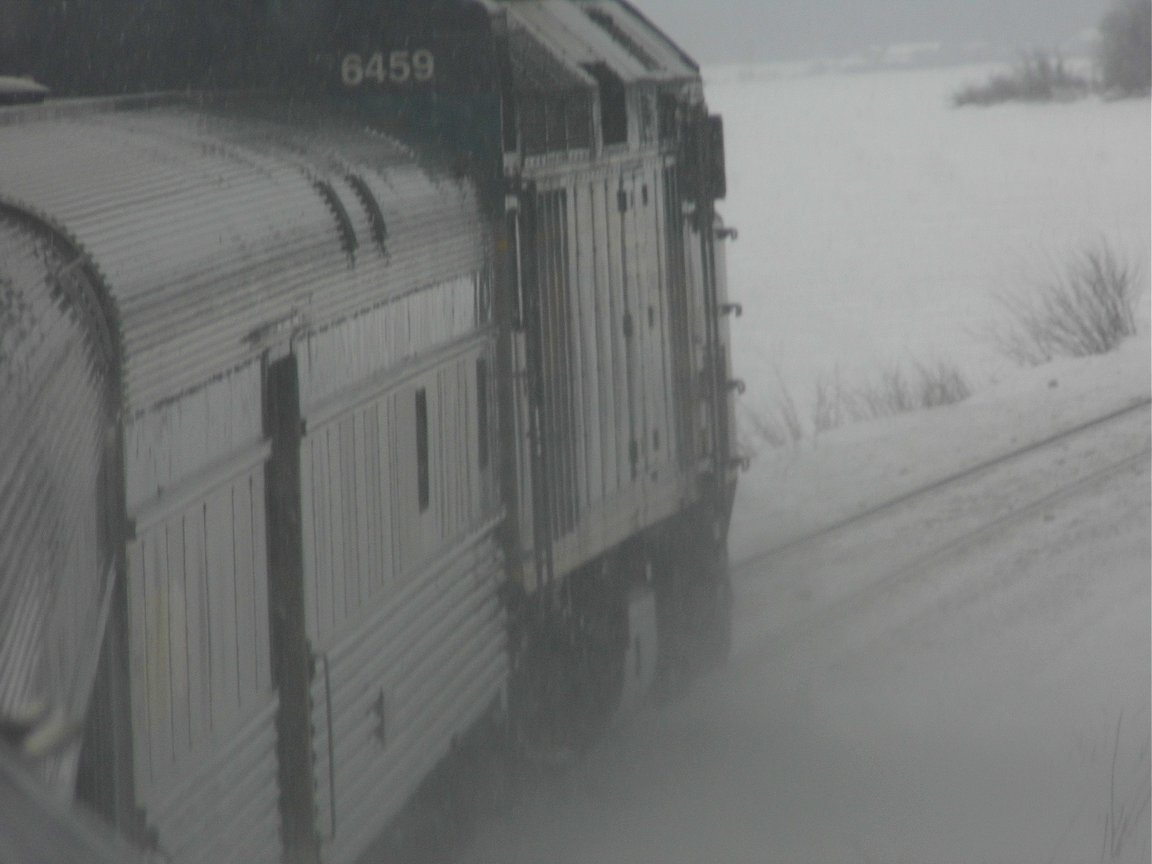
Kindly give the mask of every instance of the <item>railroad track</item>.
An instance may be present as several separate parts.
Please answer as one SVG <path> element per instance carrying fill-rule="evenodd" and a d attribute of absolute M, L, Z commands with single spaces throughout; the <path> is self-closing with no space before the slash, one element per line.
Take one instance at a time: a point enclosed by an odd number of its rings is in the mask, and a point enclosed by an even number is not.
<path fill-rule="evenodd" d="M 981 519 L 975 527 L 959 530 L 940 543 L 932 543 L 921 551 L 913 551 L 892 569 L 866 584 L 850 586 L 845 594 L 805 614 L 757 634 L 747 646 L 748 652 L 733 656 L 734 664 L 763 663 L 763 647 L 789 654 L 804 645 L 806 638 L 822 639 L 826 626 L 838 626 L 842 617 L 882 599 L 887 591 L 896 590 L 931 566 L 937 558 L 946 558 L 970 545 L 984 542 L 997 532 L 1010 530 L 1015 523 L 1034 516 L 1059 499 L 1076 493 L 1148 459 L 1152 448 L 1144 446 L 1100 467 L 1084 472 L 1073 481 L 1028 499 L 1006 516 L 992 520 Z M 794 553 L 804 554 L 808 548 L 839 537 L 866 526 L 869 520 L 883 519 L 902 506 L 913 505 L 951 487 L 989 475 L 1014 461 L 1050 448 L 1149 408 L 1152 399 L 1147 399 L 1061 431 L 868 508 L 807 535 L 746 559 L 733 566 L 733 575 L 738 577 L 774 563 L 784 561 Z M 555 782 L 555 777 L 534 775 L 526 782 L 547 785 Z M 722 675 L 712 686 L 725 686 Z"/>
<path fill-rule="evenodd" d="M 846 516 L 818 529 L 750 556 L 732 565 L 732 574 L 736 576 L 764 562 L 856 526 L 868 520 L 964 481 L 978 478 L 1021 458 L 1066 442 L 1094 429 L 1152 407 L 1152 398 L 1144 398 L 1139 401 L 1059 431 L 1039 440 L 948 475 L 932 482 Z"/>
<path fill-rule="evenodd" d="M 902 587 L 940 561 L 965 550 L 990 541 L 1059 502 L 1145 463 L 1152 457 L 1152 445 L 1145 434 L 1143 446 L 1128 449 L 1105 464 L 1083 470 L 1075 479 L 1056 483 L 1018 503 L 1002 504 L 998 511 L 943 536 L 942 542 L 928 541 L 921 550 L 911 550 L 868 579 L 838 587 L 836 595 L 811 604 L 809 608 L 770 627 L 755 642 L 762 645 L 765 641 L 782 648 L 800 642 L 806 634 L 813 634 Z M 787 572 L 789 559 L 868 529 L 870 523 L 880 522 L 952 488 L 960 490 L 967 484 L 978 485 L 981 480 L 990 480 L 998 470 L 1008 469 L 1012 464 L 1076 440 L 1110 424 L 1117 424 L 1152 406 L 1152 398 L 1144 400 L 1086 421 L 898 496 L 747 559 L 733 568 L 733 576 L 751 578 L 752 571 L 785 571 L 781 578 L 797 578 Z"/>

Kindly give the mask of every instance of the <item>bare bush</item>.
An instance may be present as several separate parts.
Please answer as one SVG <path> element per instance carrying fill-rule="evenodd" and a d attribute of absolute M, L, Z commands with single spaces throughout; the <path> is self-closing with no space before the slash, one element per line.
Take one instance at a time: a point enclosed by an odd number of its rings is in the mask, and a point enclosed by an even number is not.
<path fill-rule="evenodd" d="M 933 365 L 915 364 L 913 372 L 908 373 L 897 367 L 886 370 L 877 380 L 860 385 L 851 392 L 848 405 L 851 416 L 858 421 L 867 420 L 960 402 L 971 396 L 971 387 L 958 368 L 943 361 L 939 361 Z"/>
<path fill-rule="evenodd" d="M 934 366 L 918 366 L 918 397 L 919 407 L 928 408 L 958 403 L 966 399 L 971 395 L 971 388 L 966 378 L 957 367 L 939 360 Z"/>
<path fill-rule="evenodd" d="M 803 430 L 795 402 L 778 368 L 775 370 L 776 388 L 767 405 L 757 410 L 741 402 L 744 418 L 750 433 L 762 443 L 772 448 L 778 448 L 797 444 L 803 437 Z"/>
<path fill-rule="evenodd" d="M 849 410 L 855 420 L 860 421 L 912 411 L 916 406 L 911 385 L 905 374 L 897 367 L 892 367 L 882 373 L 878 379 L 859 385 L 851 395 L 849 403 Z"/>
<path fill-rule="evenodd" d="M 849 422 L 861 422 L 913 411 L 961 402 L 971 395 L 971 387 L 962 372 L 950 363 L 939 361 L 931 365 L 916 363 L 910 373 L 894 365 L 874 379 L 850 386 L 843 385 L 838 374 L 830 378 L 821 378 L 817 382 L 814 416 L 814 427 L 817 432 L 826 431 Z"/>
<path fill-rule="evenodd" d="M 1039 365 L 1060 357 L 1080 357 L 1107 353 L 1136 332 L 1135 308 L 1140 288 L 1138 269 L 1124 262 L 1106 244 L 1083 252 L 1069 263 L 1063 272 L 1036 287 L 1004 293 L 999 298 L 1010 319 L 1006 326 L 990 331 L 991 340 L 1003 353 L 1022 364 Z"/>
<path fill-rule="evenodd" d="M 1112 754 L 1108 808 L 1105 815 L 1103 846 L 1100 861 L 1148 860 L 1148 814 L 1152 800 L 1152 778 L 1149 771 L 1150 749 L 1147 739 L 1141 741 L 1136 759 L 1129 763 L 1130 769 L 1127 773 L 1127 784 L 1122 781 L 1117 773 L 1118 759 L 1121 748 L 1121 728 L 1123 716 L 1123 710 L 1118 717 Z M 1144 848 L 1136 850 L 1131 848 L 1134 844 Z"/>
<path fill-rule="evenodd" d="M 838 368 L 831 377 L 822 375 L 817 378 L 813 411 L 813 429 L 816 434 L 836 428 L 844 424 L 847 410 L 847 401 Z"/>
<path fill-rule="evenodd" d="M 1048 101 L 1078 98 L 1085 96 L 1091 91 L 1091 81 L 1070 69 L 1058 53 L 1052 52 L 1036 51 L 1023 56 L 1018 64 L 1012 70 L 992 75 L 986 82 L 966 86 L 953 94 L 954 106 L 977 105 L 983 106 L 1012 101 Z"/>
<path fill-rule="evenodd" d="M 760 447 L 765 445 L 771 448 L 779 448 L 787 445 L 789 441 L 786 430 L 778 421 L 771 410 L 754 408 L 745 403 L 739 403 L 742 426 L 741 432 L 747 434 L 747 439 L 742 442 L 742 449 L 750 453 L 755 453 Z"/>
<path fill-rule="evenodd" d="M 845 383 L 838 368 L 830 375 L 821 375 L 816 379 L 811 418 L 811 433 L 815 436 L 845 425 L 963 401 L 971 394 L 971 387 L 962 372 L 950 363 L 939 361 L 933 364 L 914 363 L 910 372 L 895 365 L 873 379 L 851 384 Z M 755 408 L 740 402 L 742 444 L 745 450 L 753 452 L 761 446 L 780 448 L 800 444 L 806 433 L 791 392 L 777 368 L 775 386 L 768 403 Z"/>

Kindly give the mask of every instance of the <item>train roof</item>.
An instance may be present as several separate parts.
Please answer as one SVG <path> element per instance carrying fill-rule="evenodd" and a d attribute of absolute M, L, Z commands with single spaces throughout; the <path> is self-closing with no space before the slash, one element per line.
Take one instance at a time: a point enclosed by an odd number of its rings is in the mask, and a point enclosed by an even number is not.
<path fill-rule="evenodd" d="M 49 89 L 30 78 L 15 76 L 0 75 L 0 105 L 9 105 L 35 103 L 42 102 L 49 93 Z"/>
<path fill-rule="evenodd" d="M 621 0 L 537 0 L 533 2 L 506 2 L 513 59 L 513 69 L 518 89 L 540 90 L 596 86 L 589 67 L 606 66 L 625 84 L 648 83 L 662 84 L 699 81 L 699 70 L 694 61 L 630 4 Z"/>
<path fill-rule="evenodd" d="M 160 97 L 0 109 L 0 217 L 26 214 L 68 239 L 107 294 L 120 352 L 122 408 L 133 413 L 192 389 L 257 357 L 271 343 L 306 328 L 318 329 L 405 292 L 475 273 L 487 253 L 472 184 L 384 135 L 319 111 L 264 104 L 207 104 L 190 97 Z"/>

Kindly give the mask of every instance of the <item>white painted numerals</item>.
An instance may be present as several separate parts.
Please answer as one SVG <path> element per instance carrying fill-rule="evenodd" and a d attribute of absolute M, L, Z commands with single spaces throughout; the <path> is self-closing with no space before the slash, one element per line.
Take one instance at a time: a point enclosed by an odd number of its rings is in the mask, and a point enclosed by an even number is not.
<path fill-rule="evenodd" d="M 405 50 L 399 49 L 388 52 L 387 57 L 382 51 L 366 56 L 355 53 L 344 54 L 341 64 L 341 79 L 346 86 L 356 87 L 368 82 L 380 84 L 403 84 L 409 82 L 429 82 L 435 78 L 435 62 L 433 52 L 427 49 Z"/>

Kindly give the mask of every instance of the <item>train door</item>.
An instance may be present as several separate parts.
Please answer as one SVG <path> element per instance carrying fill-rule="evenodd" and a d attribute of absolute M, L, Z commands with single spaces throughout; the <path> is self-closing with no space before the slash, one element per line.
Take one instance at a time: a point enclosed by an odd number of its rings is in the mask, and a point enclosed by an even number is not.
<path fill-rule="evenodd" d="M 609 373 L 604 399 L 610 405 L 608 430 L 609 468 L 608 494 L 614 497 L 625 491 L 632 481 L 631 443 L 632 437 L 632 369 L 627 335 L 630 323 L 622 289 L 625 254 L 621 242 L 622 228 L 619 224 L 622 199 L 619 183 L 606 178 L 597 190 L 596 215 L 596 232 L 598 292 L 603 302 L 601 323 L 605 331 L 603 339 Z"/>
<path fill-rule="evenodd" d="M 627 386 L 628 436 L 628 455 L 629 477 L 632 484 L 642 483 L 644 474 L 643 430 L 646 424 L 644 373 L 645 363 L 641 314 L 643 288 L 639 278 L 641 256 L 638 243 L 639 235 L 636 218 L 636 178 L 634 174 L 623 174 L 617 192 L 617 204 L 619 231 L 620 291 Z"/>
<path fill-rule="evenodd" d="M 272 670 L 280 701 L 276 724 L 282 834 L 286 859 L 289 864 L 314 864 L 318 859 L 312 773 L 312 733 L 310 722 L 312 660 L 305 635 L 305 609 L 301 520 L 301 465 L 300 452 L 302 432 L 297 359 L 291 354 L 268 364 L 265 383 L 264 426 L 271 443 L 271 456 L 266 470 L 268 515 L 267 528 Z"/>
<path fill-rule="evenodd" d="M 638 431 L 645 482 L 658 482 L 661 478 L 661 467 L 668 459 L 674 436 L 669 427 L 669 382 L 667 373 L 670 359 L 670 345 L 664 283 L 668 279 L 662 239 L 659 229 L 662 220 L 659 172 L 647 166 L 633 175 L 631 197 L 636 256 L 634 268 L 637 286 L 637 340 L 640 363 L 642 424 Z"/>
<path fill-rule="evenodd" d="M 580 507 L 576 477 L 575 404 L 572 375 L 572 317 L 570 307 L 569 209 L 567 188 L 538 190 L 533 186 L 527 192 L 522 220 L 523 322 L 526 334 L 525 357 L 528 442 L 531 453 L 532 496 L 528 506 L 533 508 L 533 539 L 538 577 L 549 579 L 553 565 L 550 554 L 554 543 L 575 525 Z"/>
<path fill-rule="evenodd" d="M 697 400 L 692 354 L 692 330 L 690 320 L 688 257 L 685 253 L 685 230 L 679 177 L 675 164 L 666 164 L 661 171 L 661 201 L 663 209 L 663 257 L 665 264 L 665 288 L 669 322 L 670 382 L 670 411 L 675 418 L 676 452 L 682 470 L 690 469 L 696 460 L 696 435 L 694 419 Z"/>
<path fill-rule="evenodd" d="M 501 572 L 493 531 L 499 520 L 491 484 L 491 337 L 483 332 L 372 377 L 348 377 L 330 363 L 345 356 L 348 334 L 335 328 L 301 337 L 306 348 L 269 366 L 266 389 L 268 433 L 273 444 L 269 472 L 269 506 L 275 666 L 282 707 L 277 724 L 285 843 L 290 862 L 356 862 L 448 749 L 491 705 L 506 677 L 505 629 L 497 595 Z M 442 312 L 416 295 L 389 308 L 370 338 L 423 309 Z M 456 291 L 458 309 L 472 305 L 471 291 Z"/>

